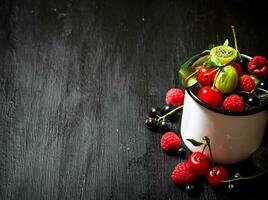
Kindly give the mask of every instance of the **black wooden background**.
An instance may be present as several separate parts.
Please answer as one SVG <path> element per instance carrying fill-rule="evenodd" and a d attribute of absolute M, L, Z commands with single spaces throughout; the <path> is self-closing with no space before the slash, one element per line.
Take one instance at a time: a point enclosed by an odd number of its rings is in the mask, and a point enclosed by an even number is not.
<path fill-rule="evenodd" d="M 202 51 L 210 44 L 228 38 L 232 39 L 230 25 L 235 25 L 237 31 L 240 50 L 254 55 L 258 54 L 268 56 L 268 13 L 261 1 L 256 1 L 163 0 L 59 0 L 1 0 L 0 9 L 0 199 L 6 200 L 13 199 L 130 199 L 194 199 L 172 183 L 170 176 L 172 168 L 183 159 L 163 153 L 159 146 L 160 134 L 155 134 L 144 128 L 144 119 L 151 106 L 163 106 L 165 93 L 169 88 L 179 86 L 178 67 L 191 55 Z M 234 193 L 224 189 L 214 189 L 204 182 L 200 187 L 201 193 L 196 199 L 267 199 L 267 176 L 236 185 Z M 247 161 L 229 168 L 235 172 L 244 172 L 245 176 L 253 173 Z M 176 125 L 179 131 L 179 121 Z"/>

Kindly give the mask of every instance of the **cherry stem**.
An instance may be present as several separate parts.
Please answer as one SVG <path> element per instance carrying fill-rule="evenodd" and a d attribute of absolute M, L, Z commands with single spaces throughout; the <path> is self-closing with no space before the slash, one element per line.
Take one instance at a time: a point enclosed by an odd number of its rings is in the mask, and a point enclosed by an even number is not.
<path fill-rule="evenodd" d="M 218 67 L 216 68 L 210 72 L 203 75 L 206 77 L 212 74 L 220 69 L 220 67 Z"/>
<path fill-rule="evenodd" d="M 268 90 L 266 90 L 258 87 L 256 88 L 266 93 L 268 93 Z"/>
<path fill-rule="evenodd" d="M 198 71 L 198 70 L 194 71 L 193 73 L 186 77 L 184 81 L 186 81 L 195 75 Z"/>
<path fill-rule="evenodd" d="M 157 119 L 157 121 L 161 121 L 159 120 L 163 119 L 169 115 L 173 114 L 173 113 L 182 108 L 183 108 L 183 105 L 179 106 L 175 108 L 169 112 L 162 116 Z"/>
<path fill-rule="evenodd" d="M 207 147 L 208 145 L 211 160 L 212 166 L 213 169 L 215 165 L 214 162 L 211 149 L 210 143 L 210 139 L 206 136 L 203 137 L 203 138 L 206 142 Z"/>
<path fill-rule="evenodd" d="M 204 145 L 204 146 L 200 155 L 197 160 L 200 161 L 203 154 L 207 146 L 207 141 Z"/>
<path fill-rule="evenodd" d="M 252 176 L 246 177 L 242 177 L 242 176 L 232 179 L 221 181 L 223 183 L 228 183 L 239 180 L 246 180 L 256 178 L 266 173 L 267 171 L 268 173 L 268 169 L 265 170 L 258 174 Z"/>

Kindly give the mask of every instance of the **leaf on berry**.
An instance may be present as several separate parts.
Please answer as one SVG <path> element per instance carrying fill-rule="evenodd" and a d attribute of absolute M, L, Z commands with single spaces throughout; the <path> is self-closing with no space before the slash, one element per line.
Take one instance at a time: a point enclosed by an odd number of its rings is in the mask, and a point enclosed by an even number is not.
<path fill-rule="evenodd" d="M 230 40 L 226 39 L 223 44 L 225 46 L 229 46 L 229 41 Z"/>
<path fill-rule="evenodd" d="M 260 83 L 261 80 L 257 77 L 253 75 L 250 75 L 250 76 L 253 80 L 256 86 Z"/>
<path fill-rule="evenodd" d="M 197 140 L 191 139 L 185 139 L 190 142 L 191 142 L 191 144 L 197 147 L 198 146 L 204 145 L 204 143 L 196 141 Z"/>
<path fill-rule="evenodd" d="M 208 49 L 209 50 L 211 50 L 214 46 L 215 48 L 215 44 L 209 44 Z"/>
<path fill-rule="evenodd" d="M 192 86 L 196 84 L 198 81 L 196 77 L 192 77 L 188 79 L 186 83 L 185 81 L 185 87 L 187 87 L 187 88 Z"/>
<path fill-rule="evenodd" d="M 264 170 L 268 169 L 268 148 L 260 147 L 262 148 L 257 149 L 252 155 L 252 160 L 255 166 L 263 170 Z"/>
<path fill-rule="evenodd" d="M 208 54 L 208 53 L 206 50 L 205 52 L 193 56 L 189 59 L 180 67 L 179 74 L 181 78 L 182 82 L 182 84 L 186 87 L 190 87 L 198 82 L 197 81 L 197 80 L 195 76 L 194 76 L 196 72 L 195 66 L 192 64 L 196 64 L 196 61 L 201 57 Z"/>
<path fill-rule="evenodd" d="M 204 65 L 207 67 L 205 68 L 210 68 L 217 67 L 217 65 L 213 62 L 210 60 L 208 60 L 204 62 Z"/>
<path fill-rule="evenodd" d="M 195 69 L 203 65 L 204 65 L 204 63 L 208 61 L 210 57 L 210 55 L 206 55 L 202 56 L 195 61 L 191 66 L 195 67 Z"/>

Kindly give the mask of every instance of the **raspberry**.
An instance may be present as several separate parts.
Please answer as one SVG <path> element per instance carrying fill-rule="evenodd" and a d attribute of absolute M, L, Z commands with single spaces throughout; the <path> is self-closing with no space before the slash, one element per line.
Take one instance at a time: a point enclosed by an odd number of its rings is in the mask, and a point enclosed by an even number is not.
<path fill-rule="evenodd" d="M 240 77 L 238 83 L 238 89 L 241 91 L 249 92 L 253 91 L 255 87 L 255 83 L 253 79 L 248 75 L 244 75 Z"/>
<path fill-rule="evenodd" d="M 224 100 L 223 104 L 223 108 L 228 111 L 239 112 L 244 110 L 245 104 L 243 98 L 237 95 L 233 94 L 229 96 Z"/>
<path fill-rule="evenodd" d="M 190 166 L 188 162 L 181 162 L 175 167 L 172 173 L 171 178 L 174 183 L 180 185 L 187 185 L 192 183 L 195 182 L 196 178 L 196 176 L 190 168 Z"/>
<path fill-rule="evenodd" d="M 178 150 L 180 148 L 181 144 L 181 139 L 173 132 L 168 132 L 164 134 L 161 139 L 161 147 L 164 151 L 173 150 Z"/>
<path fill-rule="evenodd" d="M 268 73 L 268 62 L 266 58 L 262 56 L 255 56 L 249 61 L 248 66 L 248 71 L 252 74 L 257 76 L 262 77 L 266 76 Z"/>
<path fill-rule="evenodd" d="M 166 99 L 165 99 L 167 104 L 170 104 L 174 106 L 175 107 L 182 105 L 184 100 L 184 94 L 182 90 L 177 88 L 173 88 L 169 90 L 166 94 Z"/>

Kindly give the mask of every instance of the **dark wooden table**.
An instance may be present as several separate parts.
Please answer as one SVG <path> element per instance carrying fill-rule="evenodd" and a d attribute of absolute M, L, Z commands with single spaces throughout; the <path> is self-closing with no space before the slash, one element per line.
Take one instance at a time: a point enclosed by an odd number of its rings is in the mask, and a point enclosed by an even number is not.
<path fill-rule="evenodd" d="M 99 0 L 38 0 L 1 0 L 0 7 L 0 167 L 0 199 L 6 200 L 13 199 L 84 199 L 194 199 L 172 183 L 170 175 L 175 165 L 183 159 L 165 154 L 159 147 L 160 134 L 155 134 L 144 128 L 144 119 L 151 106 L 163 106 L 165 93 L 169 88 L 179 86 L 178 68 L 190 55 L 201 52 L 210 44 L 226 38 L 232 39 L 230 25 L 236 25 L 240 51 L 268 56 L 268 13 L 261 1 L 220 1 L 138 0 L 134 1 L 118 0 L 111 1 Z M 201 193 L 196 199 L 267 199 L 267 176 L 234 186 L 235 191 L 229 192 L 223 188 L 215 189 L 203 182 L 200 187 Z M 248 161 L 230 167 L 233 172 L 252 174 Z M 176 125 L 178 131 L 180 125 L 178 121 Z"/>

